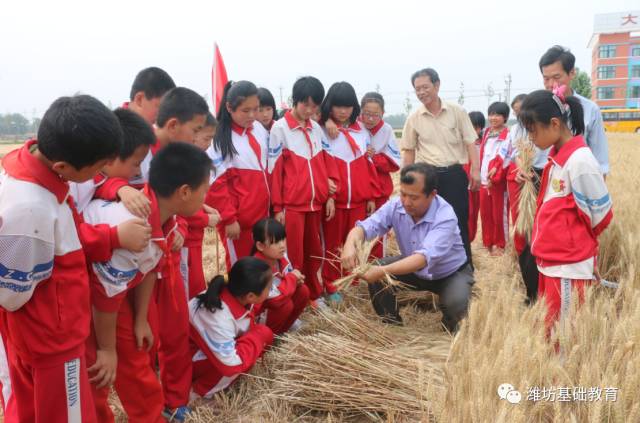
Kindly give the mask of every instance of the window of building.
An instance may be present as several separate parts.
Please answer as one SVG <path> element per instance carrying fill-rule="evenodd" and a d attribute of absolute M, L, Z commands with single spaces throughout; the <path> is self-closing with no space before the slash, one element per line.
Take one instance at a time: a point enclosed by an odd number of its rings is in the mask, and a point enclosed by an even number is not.
<path fill-rule="evenodd" d="M 633 65 L 631 68 L 631 77 L 634 78 L 640 78 L 640 65 Z"/>
<path fill-rule="evenodd" d="M 598 87 L 597 90 L 598 99 L 613 99 L 614 97 L 614 88 L 612 87 Z"/>
<path fill-rule="evenodd" d="M 630 90 L 630 98 L 640 98 L 640 86 L 632 86 Z"/>
<path fill-rule="evenodd" d="M 597 75 L 598 79 L 611 79 L 615 78 L 615 66 L 598 66 L 597 71 L 598 69 Z"/>
<path fill-rule="evenodd" d="M 600 46 L 599 47 L 599 58 L 610 58 L 615 57 L 616 47 L 615 45 L 602 45 Z"/>
<path fill-rule="evenodd" d="M 640 45 L 636 46 L 632 46 L 631 51 L 631 56 L 640 56 Z"/>

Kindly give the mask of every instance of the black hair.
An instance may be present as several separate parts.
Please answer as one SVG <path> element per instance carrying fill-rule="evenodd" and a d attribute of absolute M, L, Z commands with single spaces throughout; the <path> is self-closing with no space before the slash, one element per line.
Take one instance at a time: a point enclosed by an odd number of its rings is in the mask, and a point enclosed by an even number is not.
<path fill-rule="evenodd" d="M 175 142 L 167 145 L 154 155 L 151 161 L 149 173 L 149 184 L 154 191 L 159 197 L 166 198 L 170 197 L 178 188 L 184 185 L 188 185 L 192 189 L 197 189 L 209 178 L 212 162 L 208 155 L 196 146 L 183 142 Z"/>
<path fill-rule="evenodd" d="M 414 175 L 416 173 L 423 174 L 424 186 L 423 193 L 428 196 L 435 190 L 438 189 L 438 174 L 436 168 L 432 165 L 422 162 L 418 162 L 404 167 L 401 171 L 400 180 L 401 184 L 413 185 L 416 181 Z"/>
<path fill-rule="evenodd" d="M 511 107 L 513 108 L 515 104 L 519 102 L 523 102 L 524 100 L 527 96 L 527 94 L 522 93 L 517 95 L 516 95 L 511 102 Z"/>
<path fill-rule="evenodd" d="M 229 106 L 234 111 L 249 97 L 258 95 L 258 89 L 251 81 L 238 81 L 236 82 L 230 81 L 225 85 L 222 98 L 220 102 L 217 118 L 218 122 L 218 128 L 214 137 L 214 148 L 221 153 L 223 160 L 230 156 L 238 154 L 232 143 L 232 119 L 231 115 L 227 109 L 227 102 Z"/>
<path fill-rule="evenodd" d="M 176 87 L 166 93 L 161 102 L 159 108 L 156 123 L 159 128 L 163 127 L 170 119 L 175 118 L 181 123 L 188 122 L 198 115 L 205 115 L 209 112 L 207 103 L 201 95 L 190 89 L 183 87 Z"/>
<path fill-rule="evenodd" d="M 254 225 L 252 230 L 254 243 L 251 254 L 254 255 L 257 251 L 257 242 L 261 242 L 265 244 L 280 242 L 286 238 L 286 233 L 284 225 L 272 218 L 265 218 L 260 220 Z"/>
<path fill-rule="evenodd" d="M 475 128 L 479 127 L 480 129 L 484 129 L 486 122 L 485 117 L 482 112 L 478 111 L 473 111 L 468 114 L 473 127 Z"/>
<path fill-rule="evenodd" d="M 228 274 L 228 280 L 225 284 L 225 277 L 222 275 L 215 276 L 210 282 L 205 292 L 201 293 L 197 296 L 198 302 L 198 308 L 203 307 L 210 312 L 214 312 L 222 309 L 222 302 L 220 297 L 223 287 L 226 287 L 235 298 L 251 293 L 259 296 L 264 290 L 272 279 L 271 266 L 264 261 L 257 258 L 248 256 L 239 259 L 231 268 Z"/>
<path fill-rule="evenodd" d="M 573 70 L 575 66 L 575 56 L 566 48 L 559 45 L 555 45 L 546 51 L 540 59 L 539 64 L 540 71 L 542 72 L 543 67 L 548 66 L 560 61 L 564 70 L 568 74 Z"/>
<path fill-rule="evenodd" d="M 411 79 L 412 86 L 416 87 L 415 86 L 415 80 L 419 77 L 425 77 L 423 76 L 429 77 L 430 81 L 434 85 L 440 82 L 440 79 L 438 73 L 432 68 L 426 68 L 419 70 L 412 74 Z"/>
<path fill-rule="evenodd" d="M 140 71 L 136 76 L 132 85 L 130 93 L 130 100 L 133 100 L 136 94 L 142 91 L 148 100 L 161 97 L 170 90 L 176 87 L 176 85 L 173 80 L 167 72 L 157 67 L 149 67 Z"/>
<path fill-rule="evenodd" d="M 508 120 L 510 112 L 510 108 L 508 104 L 504 102 L 494 102 L 489 106 L 488 111 L 488 116 L 492 115 L 493 114 L 501 115 L 504 119 L 505 124 Z"/>
<path fill-rule="evenodd" d="M 361 104 L 361 108 L 365 108 L 364 107 L 367 103 L 372 102 L 377 103 L 381 108 L 384 114 L 385 104 L 384 99 L 382 95 L 376 92 L 368 92 L 362 97 Z"/>
<path fill-rule="evenodd" d="M 360 106 L 353 86 L 347 82 L 335 82 L 329 89 L 326 96 L 322 102 L 320 109 L 321 113 L 320 124 L 323 125 L 330 117 L 332 107 L 353 107 L 353 110 L 349 119 L 350 124 L 355 123 L 360 113 Z"/>
<path fill-rule="evenodd" d="M 320 105 L 324 99 L 325 91 L 321 81 L 312 76 L 305 76 L 298 79 L 294 84 L 292 90 L 292 96 L 293 106 L 297 105 L 300 102 L 305 102 L 310 98 L 316 105 Z"/>
<path fill-rule="evenodd" d="M 129 109 L 117 108 L 114 112 L 119 121 L 123 134 L 123 141 L 118 155 L 121 160 L 125 160 L 132 156 L 137 148 L 141 146 L 150 146 L 156 143 L 156 137 L 152 128 L 141 116 Z"/>
<path fill-rule="evenodd" d="M 206 118 L 204 127 L 210 127 L 214 128 L 217 127 L 218 123 L 216 119 L 213 115 L 212 113 L 208 112 Z"/>
<path fill-rule="evenodd" d="M 565 101 L 569 108 L 569 112 L 561 109 L 552 92 L 545 90 L 538 90 L 529 94 L 522 103 L 520 112 L 518 118 L 519 121 L 526 130 L 531 132 L 536 122 L 545 126 L 549 125 L 552 118 L 557 118 L 570 128 L 571 132 L 575 135 L 584 134 L 583 108 L 578 98 L 571 96 L 567 97 Z"/>
<path fill-rule="evenodd" d="M 271 92 L 267 88 L 259 87 L 257 95 L 258 95 L 259 103 L 260 107 L 272 107 L 273 111 L 273 118 L 277 117 L 277 110 L 274 98 Z"/>
<path fill-rule="evenodd" d="M 122 145 L 123 133 L 115 114 L 98 100 L 88 95 L 78 95 L 70 97 L 61 97 L 54 101 L 45 113 L 41 121 L 37 134 L 38 148 L 43 155 L 52 162 L 62 161 L 70 164 L 77 170 L 93 165 L 102 160 L 115 158 Z"/>

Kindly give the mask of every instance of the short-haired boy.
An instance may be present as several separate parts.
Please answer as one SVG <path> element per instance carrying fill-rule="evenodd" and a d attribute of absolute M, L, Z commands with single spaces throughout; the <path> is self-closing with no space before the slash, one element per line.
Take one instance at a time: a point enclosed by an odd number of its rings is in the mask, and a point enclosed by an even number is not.
<path fill-rule="evenodd" d="M 83 182 L 92 178 L 119 151 L 122 141 L 122 131 L 114 113 L 92 96 L 79 95 L 57 99 L 45 113 L 38 131 L 38 140 L 29 141 L 21 148 L 7 155 L 2 162 L 4 172 L 0 178 L 0 302 L 2 308 L 3 334 L 7 341 L 12 394 L 20 422 L 96 422 L 85 362 L 85 342 L 89 333 L 90 310 L 88 277 L 86 263 L 69 201 L 67 181 Z"/>

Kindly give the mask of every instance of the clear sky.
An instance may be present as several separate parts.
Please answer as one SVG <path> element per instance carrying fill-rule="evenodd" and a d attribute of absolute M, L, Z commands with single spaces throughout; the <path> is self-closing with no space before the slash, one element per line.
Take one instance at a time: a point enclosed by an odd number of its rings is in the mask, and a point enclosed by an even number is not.
<path fill-rule="evenodd" d="M 410 0 L 380 1 L 244 1 L 240 0 L 178 1 L 149 0 L 73 1 L 3 0 L 0 9 L 0 113 L 19 112 L 29 117 L 41 115 L 56 97 L 80 92 L 93 95 L 114 107 L 127 100 L 133 78 L 140 69 L 151 65 L 161 67 L 170 73 L 178 85 L 189 87 L 211 99 L 210 77 L 214 40 L 220 45 L 230 79 L 248 79 L 271 90 L 279 103 L 281 86 L 285 101 L 296 78 L 308 74 L 321 78 L 327 90 L 332 82 L 344 80 L 353 84 L 359 96 L 378 87 L 387 100 L 387 113 L 401 113 L 407 93 L 415 106 L 417 102 L 410 83 L 411 72 L 424 67 L 434 67 L 442 79 L 441 98 L 458 99 L 460 84 L 464 82 L 465 108 L 486 111 L 488 101 L 484 93 L 490 82 L 496 93 L 504 92 L 506 74 L 512 74 L 512 95 L 541 88 L 541 80 L 537 64 L 542 53 L 553 44 L 568 45 L 577 57 L 577 67 L 590 71 L 592 53 L 586 48 L 592 32 L 594 14 L 639 9 L 638 0 L 625 0 L 445 1 Z"/>

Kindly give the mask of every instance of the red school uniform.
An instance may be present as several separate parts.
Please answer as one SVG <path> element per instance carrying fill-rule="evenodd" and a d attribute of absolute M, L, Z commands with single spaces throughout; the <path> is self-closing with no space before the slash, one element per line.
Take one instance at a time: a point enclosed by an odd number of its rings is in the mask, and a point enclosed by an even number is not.
<path fill-rule="evenodd" d="M 206 204 L 218 210 L 221 215 L 221 221 L 218 227 L 220 237 L 225 246 L 227 270 L 240 258 L 250 255 L 253 244 L 252 235 L 252 229 L 256 222 L 261 219 L 269 216 L 271 203 L 270 182 L 270 174 L 274 164 L 274 157 L 270 157 L 268 148 L 269 142 L 269 135 L 260 123 L 254 122 L 250 128 L 243 128 L 233 123 L 231 134 L 233 146 L 238 153 L 223 160 L 220 152 L 216 150 L 214 145 L 210 146 L 207 153 L 212 160 L 214 169 L 211 178 L 211 186 L 206 199 Z M 241 231 L 239 239 L 235 240 L 226 239 L 225 226 L 239 222 Z"/>
<path fill-rule="evenodd" d="M 506 245 L 506 235 L 508 231 L 508 221 L 506 211 L 506 190 L 505 171 L 503 167 L 503 160 L 499 153 L 501 147 L 508 135 L 508 128 L 504 128 L 498 135 L 490 130 L 486 130 L 480 147 L 481 167 L 480 213 L 482 228 L 483 244 L 487 249 L 494 246 L 504 249 Z M 488 173 L 495 168 L 495 173 L 491 178 L 491 187 L 488 187 L 489 178 Z"/>
<path fill-rule="evenodd" d="M 400 169 L 401 163 L 400 151 L 392 127 L 387 123 L 381 120 L 369 131 L 371 139 L 371 145 L 375 151 L 372 160 L 376 169 L 379 191 L 379 195 L 375 197 L 376 209 L 379 209 L 382 205 L 388 201 L 394 189 L 391 173 L 396 172 Z M 382 241 L 377 243 L 372 250 L 371 255 L 377 258 L 381 258 L 385 255 L 386 236 L 385 234 Z"/>
<path fill-rule="evenodd" d="M 252 305 L 247 308 L 239 303 L 237 299 L 224 287 L 220 295 L 222 309 L 211 312 L 203 307 L 199 307 L 199 301 L 196 297 L 189 302 L 190 314 L 193 370 L 193 392 L 199 397 L 210 398 L 216 393 L 228 387 L 243 373 L 247 373 L 273 341 L 273 332 L 267 326 L 255 323 L 255 318 Z"/>
<path fill-rule="evenodd" d="M 138 350 L 134 332 L 134 308 L 131 290 L 137 286 L 149 272 L 157 272 L 163 267 L 163 261 L 168 253 L 167 238 L 176 226 L 174 217 L 170 219 L 162 226 L 155 194 L 146 187 L 145 192 L 151 201 L 151 212 L 148 221 L 152 228 L 152 241 L 141 253 L 135 253 L 122 249 L 115 250 L 110 261 L 92 263 L 90 276 L 93 306 L 99 311 L 108 312 L 117 312 L 117 345 L 118 365 L 114 387 L 131 422 L 163 422 L 162 413 L 164 402 L 162 389 L 151 364 L 149 354 L 144 350 Z M 134 217 L 121 203 L 97 200 L 90 203 L 85 211 L 85 217 L 89 223 L 105 223 L 116 225 Z M 93 384 L 94 399 L 99 422 L 114 421 L 114 416 L 108 403 L 109 387 L 98 389 Z M 87 362 L 94 363 L 96 358 L 96 336 L 92 334 L 87 343 Z"/>
<path fill-rule="evenodd" d="M 301 270 L 306 277 L 305 282 L 309 289 L 313 299 L 319 298 L 323 290 L 321 269 L 324 252 L 321 233 L 323 216 L 323 208 L 329 197 L 329 178 L 338 181 L 337 171 L 333 158 L 323 150 L 322 143 L 324 136 L 322 129 L 315 121 L 307 120 L 303 126 L 299 124 L 289 110 L 284 117 L 274 124 L 270 136 L 270 150 L 276 155 L 272 178 L 272 200 L 274 213 L 285 212 L 285 228 L 287 235 L 287 246 L 293 266 Z"/>
<path fill-rule="evenodd" d="M 298 284 L 296 276 L 292 272 L 294 269 L 286 258 L 281 258 L 272 268 L 273 276 L 273 280 L 267 300 L 262 305 L 259 321 L 265 324 L 273 331 L 275 335 L 280 335 L 287 331 L 304 310 L 309 302 L 309 290 L 306 285 Z M 262 253 L 258 252 L 254 256 L 267 262 L 266 258 Z"/>
<path fill-rule="evenodd" d="M 569 141 L 559 150 L 554 147 L 549 154 L 549 163 L 545 166 L 538 198 L 530 251 L 536 257 L 539 273 L 539 296 L 544 296 L 548 309 L 545 321 L 548 331 L 558 318 L 565 318 L 569 308 L 572 288 L 577 288 L 581 298 L 585 286 L 592 283 L 598 250 L 598 237 L 610 223 L 613 216 L 611 199 L 597 161 L 581 136 L 576 136 Z"/>
<path fill-rule="evenodd" d="M 153 299 L 155 303 L 150 306 L 150 323 L 159 341 L 158 346 L 158 351 L 152 351 L 152 362 L 156 363 L 154 354 L 157 352 L 160 365 L 162 385 L 167 407 L 174 408 L 186 405 L 188 400 L 191 369 L 188 358 L 188 311 L 187 306 L 188 296 L 180 269 L 182 256 L 180 250 L 170 252 L 171 260 L 166 260 L 158 282 L 154 285 L 154 294 Z M 121 178 L 109 178 L 95 195 L 99 198 L 110 200 L 117 200 L 117 192 L 121 187 L 129 185 L 138 188 L 147 181 L 151 159 L 161 148 L 160 142 L 156 141 L 151 147 L 147 156 L 141 164 L 141 174 L 133 181 L 127 181 Z M 188 226 L 184 217 L 176 216 L 177 232 L 186 240 L 188 233 Z M 168 241 L 171 248 L 175 233 Z M 173 279 L 175 283 L 165 283 Z M 172 271 L 173 275 L 169 277 Z"/>
<path fill-rule="evenodd" d="M 370 143 L 369 133 L 357 122 L 346 128 L 339 128 L 339 134 L 337 138 L 326 141 L 325 149 L 335 162 L 340 182 L 335 198 L 335 217 L 330 221 L 324 223 L 323 230 L 325 239 L 326 259 L 333 260 L 339 257 L 339 248 L 344 242 L 349 231 L 354 227 L 356 222 L 366 218 L 366 203 L 373 200 L 380 195 L 377 180 L 377 174 L 373 162 L 367 157 L 367 148 Z M 332 282 L 341 276 L 341 267 L 332 261 L 328 261 L 323 265 L 322 273 L 327 294 L 335 293 L 335 288 Z"/>
<path fill-rule="evenodd" d="M 31 154 L 38 144 L 30 140 L 22 148 L 7 154 L 2 163 L 5 172 L 0 179 L 0 293 L 0 303 L 2 307 L 3 335 L 7 343 L 12 396 L 19 421 L 50 422 L 96 422 L 95 414 L 84 356 L 84 345 L 89 333 L 90 308 L 88 275 L 85 260 L 68 195 L 68 184 Z"/>

